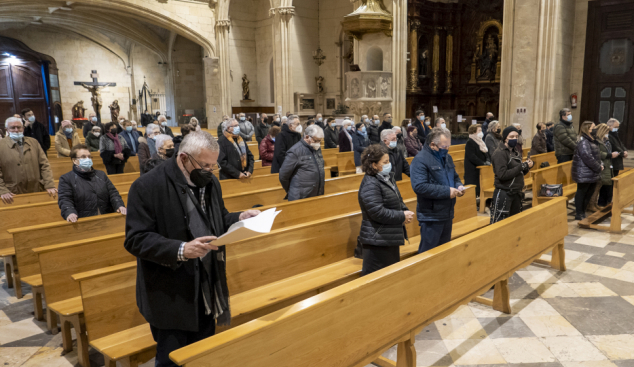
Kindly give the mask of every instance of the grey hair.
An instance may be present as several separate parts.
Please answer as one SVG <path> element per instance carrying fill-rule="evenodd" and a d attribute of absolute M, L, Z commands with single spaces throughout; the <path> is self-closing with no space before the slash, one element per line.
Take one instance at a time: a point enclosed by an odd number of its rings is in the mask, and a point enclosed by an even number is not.
<path fill-rule="evenodd" d="M 178 153 L 185 153 L 191 155 L 197 155 L 204 149 L 210 150 L 214 152 L 219 151 L 219 146 L 217 141 L 212 135 L 205 131 L 193 131 L 188 134 L 182 141 L 179 147 Z"/>
<path fill-rule="evenodd" d="M 381 141 L 385 140 L 389 136 L 397 133 L 393 130 L 391 129 L 386 129 L 382 131 L 380 137 Z"/>
<path fill-rule="evenodd" d="M 572 111 L 568 108 L 564 108 L 559 112 L 560 118 L 565 116 L 568 112 L 570 112 Z"/>
<path fill-rule="evenodd" d="M 9 129 L 8 128 L 9 123 L 14 122 L 20 122 L 21 125 L 23 125 L 23 123 L 21 119 L 16 117 L 12 117 L 14 116 L 7 118 L 5 121 L 5 129 Z"/>
<path fill-rule="evenodd" d="M 166 134 L 159 134 L 155 139 L 155 146 L 157 150 L 161 148 L 167 141 L 172 141 L 173 139 L 172 137 Z"/>
<path fill-rule="evenodd" d="M 222 123 L 222 131 L 224 132 L 228 131 L 227 130 L 233 122 L 237 122 L 237 120 L 233 118 L 230 118 Z"/>
<path fill-rule="evenodd" d="M 159 128 L 158 125 L 151 123 L 146 126 L 146 135 L 148 135 L 153 134 L 154 130 L 158 128 Z"/>
<path fill-rule="evenodd" d="M 403 129 L 402 131 L 401 127 L 395 126 L 392 129 L 396 134 L 401 133 L 402 133 Z"/>
<path fill-rule="evenodd" d="M 365 119 L 369 118 L 368 117 L 368 115 L 363 115 L 361 116 L 362 122 L 365 122 Z"/>
<path fill-rule="evenodd" d="M 521 124 L 519 123 L 512 123 L 512 126 L 516 128 L 521 128 Z"/>
<path fill-rule="evenodd" d="M 198 124 L 199 122 L 197 118 L 196 117 L 192 117 L 189 122 L 190 124 L 194 121 Z"/>
<path fill-rule="evenodd" d="M 299 116 L 297 115 L 290 115 L 288 118 L 288 119 L 287 123 L 291 123 L 295 121 L 296 120 L 301 123 L 299 120 L 300 120 Z"/>
<path fill-rule="evenodd" d="M 621 123 L 616 119 L 614 118 L 610 118 L 607 122 L 606 124 L 611 127 L 612 126 L 617 122 Z"/>
<path fill-rule="evenodd" d="M 166 116 L 162 114 L 158 116 L 157 121 L 167 120 Z"/>
<path fill-rule="evenodd" d="M 346 125 L 354 125 L 354 122 L 353 121 L 346 118 L 342 123 L 342 126 L 345 128 Z"/>
<path fill-rule="evenodd" d="M 317 125 L 311 125 L 306 128 L 305 132 L 305 136 L 309 136 L 312 138 L 324 139 L 324 133 L 322 128 Z"/>
<path fill-rule="evenodd" d="M 491 130 L 492 130 L 493 127 L 498 126 L 499 126 L 499 121 L 497 120 L 493 120 L 495 121 L 491 121 L 488 125 L 488 129 Z"/>
<path fill-rule="evenodd" d="M 101 127 L 97 126 L 99 125 L 94 125 L 91 130 L 97 130 L 101 131 Z"/>
<path fill-rule="evenodd" d="M 281 118 L 281 123 L 283 124 L 287 124 L 288 118 L 289 117 L 283 116 Z"/>
<path fill-rule="evenodd" d="M 451 141 L 451 133 L 448 131 L 444 129 L 440 128 L 433 128 L 427 139 L 426 143 L 432 142 L 437 145 L 439 145 L 441 137 L 444 136 Z"/>

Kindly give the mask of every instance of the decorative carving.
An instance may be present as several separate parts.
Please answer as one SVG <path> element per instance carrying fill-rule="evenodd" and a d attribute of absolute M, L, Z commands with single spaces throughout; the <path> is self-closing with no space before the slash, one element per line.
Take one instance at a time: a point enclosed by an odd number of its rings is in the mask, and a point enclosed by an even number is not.
<path fill-rule="evenodd" d="M 410 19 L 409 22 L 410 31 L 409 35 L 410 61 L 410 68 L 408 74 L 408 84 L 407 88 L 408 92 L 415 93 L 420 92 L 421 90 L 418 84 L 419 65 L 418 56 L 418 30 L 421 26 L 421 22 L 417 19 Z"/>
<path fill-rule="evenodd" d="M 391 37 L 392 31 L 392 16 L 383 3 L 383 0 L 361 0 L 361 5 L 352 13 L 344 17 L 342 24 L 343 31 L 354 35 L 354 38 L 361 39 L 364 33 L 383 32 L 389 37 Z"/>
<path fill-rule="evenodd" d="M 366 94 L 367 98 L 376 98 L 376 82 L 373 80 L 375 79 L 371 79 L 368 81 Z"/>
<path fill-rule="evenodd" d="M 72 107 L 72 111 L 73 119 L 80 119 L 84 118 L 84 113 L 87 109 L 83 107 L 84 100 L 78 102 Z"/>
<path fill-rule="evenodd" d="M 324 82 L 324 78 L 321 76 L 317 77 L 315 77 L 316 82 L 317 86 L 318 93 L 322 93 L 324 92 L 324 88 L 323 84 Z"/>
<path fill-rule="evenodd" d="M 109 108 L 111 112 L 111 121 L 114 122 L 118 122 L 118 120 L 120 112 L 120 107 L 118 104 L 118 100 L 114 100 L 110 106 L 109 107 Z"/>
<path fill-rule="evenodd" d="M 389 97 L 390 80 L 387 78 L 382 78 L 381 85 L 381 96 L 382 98 L 386 98 Z"/>
<path fill-rule="evenodd" d="M 275 16 L 276 12 L 279 15 L 285 15 L 289 18 L 295 15 L 295 8 L 291 6 L 292 7 L 285 7 L 271 8 L 269 11 L 269 16 Z"/>
<path fill-rule="evenodd" d="M 216 27 L 221 30 L 225 30 L 229 31 L 230 30 L 231 22 L 230 20 L 217 20 L 216 23 Z"/>
<path fill-rule="evenodd" d="M 367 116 L 377 115 L 381 116 L 385 112 L 391 112 L 384 110 L 384 105 L 382 102 L 348 102 L 347 104 L 351 112 L 356 116 L 369 115 Z M 389 107 L 391 105 L 387 102 L 385 105 Z"/>
<path fill-rule="evenodd" d="M 351 82 L 351 97 L 354 98 L 359 98 L 360 96 L 359 80 L 357 78 L 353 78 Z"/>
<path fill-rule="evenodd" d="M 249 86 L 250 82 L 247 78 L 247 76 L 245 73 L 242 78 L 242 87 L 243 91 L 242 92 L 243 96 L 243 100 L 250 100 L 250 91 Z"/>
<path fill-rule="evenodd" d="M 500 79 L 501 65 L 499 56 L 502 42 L 502 26 L 499 21 L 492 19 L 481 23 L 477 36 L 476 50 L 472 61 L 471 76 L 469 83 L 473 84 L 478 83 L 499 83 Z"/>

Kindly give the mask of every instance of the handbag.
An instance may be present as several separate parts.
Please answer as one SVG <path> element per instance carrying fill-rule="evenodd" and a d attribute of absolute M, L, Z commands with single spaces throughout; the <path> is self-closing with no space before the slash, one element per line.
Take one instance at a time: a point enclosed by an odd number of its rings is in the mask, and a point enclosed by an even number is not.
<path fill-rule="evenodd" d="M 542 186 L 541 184 L 540 195 L 542 197 L 559 197 L 563 196 L 563 185 L 561 184 L 550 185 L 548 184 L 543 184 Z"/>
<path fill-rule="evenodd" d="M 550 163 L 547 161 L 543 162 L 542 162 L 540 166 L 540 170 L 542 168 L 550 167 Z"/>

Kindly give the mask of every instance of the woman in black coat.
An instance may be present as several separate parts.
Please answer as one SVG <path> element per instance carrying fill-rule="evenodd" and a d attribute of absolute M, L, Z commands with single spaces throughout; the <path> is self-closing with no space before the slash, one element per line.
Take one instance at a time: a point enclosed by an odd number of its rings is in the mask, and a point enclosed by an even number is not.
<path fill-rule="evenodd" d="M 476 196 L 479 196 L 480 192 L 479 171 L 478 166 L 490 165 L 490 155 L 487 147 L 482 138 L 483 137 L 482 128 L 480 124 L 472 125 L 468 128 L 469 138 L 465 146 L 464 171 L 464 181 L 465 185 L 476 185 Z"/>
<path fill-rule="evenodd" d="M 354 139 L 353 141 L 354 129 L 353 122 L 349 120 L 344 120 L 342 127 L 339 134 L 338 142 L 339 148 L 339 152 L 348 152 L 353 150 L 353 145 Z"/>
<path fill-rule="evenodd" d="M 366 129 L 363 123 L 356 123 L 356 130 L 351 132 L 350 134 L 352 138 L 354 154 L 354 160 L 357 174 L 362 173 L 361 164 L 361 156 L 363 152 L 369 145 L 369 141 L 363 133 Z"/>
<path fill-rule="evenodd" d="M 324 149 L 331 149 L 338 148 L 339 130 L 334 119 L 332 120 L 327 120 L 326 125 L 327 125 L 324 131 L 324 136 L 325 142 Z"/>
<path fill-rule="evenodd" d="M 274 155 L 271 167 L 271 174 L 279 173 L 279 171 L 285 159 L 288 150 L 301 140 L 301 126 L 299 123 L 299 119 L 292 120 L 294 121 L 289 120 L 281 126 L 281 131 L 277 136 L 275 142 Z"/>
<path fill-rule="evenodd" d="M 362 275 L 366 275 L 396 263 L 400 260 L 399 246 L 403 246 L 407 235 L 404 225 L 410 223 L 414 218 L 414 213 L 408 210 L 403 201 L 397 186 L 391 174 L 391 168 L 387 148 L 375 144 L 367 148 L 362 154 L 362 167 L 365 174 L 358 193 L 359 203 L 362 213 L 362 222 L 358 242 L 362 247 L 363 264 L 362 269 Z"/>
<path fill-rule="evenodd" d="M 218 161 L 220 168 L 219 176 L 220 180 L 231 179 L 239 179 L 248 178 L 252 175 L 254 167 L 254 157 L 249 149 L 246 145 L 247 144 L 238 133 L 234 134 L 236 128 L 239 126 L 237 121 L 233 119 L 225 123 L 227 126 L 223 127 L 224 133 L 218 140 L 220 151 Z"/>
<path fill-rule="evenodd" d="M 62 217 L 69 222 L 76 223 L 78 218 L 81 218 L 117 212 L 126 215 L 126 207 L 118 191 L 104 172 L 92 168 L 91 154 L 86 145 L 80 143 L 71 149 L 70 157 L 73 163 L 73 170 L 60 177 L 58 189 L 58 204 L 60 208 Z"/>
<path fill-rule="evenodd" d="M 577 190 L 575 196 L 575 201 L 576 213 L 575 220 L 581 220 L 586 217 L 585 211 L 595 190 L 595 186 L 600 180 L 600 175 L 604 167 L 600 158 L 599 147 L 599 143 L 592 136 L 591 132 L 595 126 L 592 121 L 586 121 L 581 124 L 580 131 L 580 136 L 574 152 L 571 173 L 573 179 L 577 184 Z"/>

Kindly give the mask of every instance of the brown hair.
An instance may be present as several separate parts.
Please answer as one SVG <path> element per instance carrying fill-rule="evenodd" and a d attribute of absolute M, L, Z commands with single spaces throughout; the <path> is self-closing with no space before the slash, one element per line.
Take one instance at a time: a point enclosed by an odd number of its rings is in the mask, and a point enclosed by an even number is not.
<path fill-rule="evenodd" d="M 373 166 L 374 163 L 378 163 L 388 152 L 387 148 L 379 144 L 372 144 L 362 152 L 361 161 L 362 170 L 368 175 L 375 176 L 378 172 Z"/>
<path fill-rule="evenodd" d="M 482 127 L 482 125 L 480 124 L 476 124 L 474 125 L 470 125 L 468 129 L 468 132 L 470 135 L 475 134 L 477 133 L 477 129 Z"/>
<path fill-rule="evenodd" d="M 603 123 L 600 123 L 596 128 L 596 138 L 601 141 L 605 140 L 604 139 L 604 136 L 609 133 L 610 129 L 610 128 L 607 124 Z"/>
<path fill-rule="evenodd" d="M 71 160 L 77 158 L 77 152 L 80 150 L 88 150 L 89 152 L 89 148 L 84 144 L 77 144 L 71 148 L 70 156 Z"/>
<path fill-rule="evenodd" d="M 192 129 L 191 125 L 182 125 L 180 129 L 181 133 L 183 137 L 183 138 L 190 133 Z"/>
<path fill-rule="evenodd" d="M 583 135 L 591 136 L 591 132 L 590 129 L 593 123 L 595 122 L 591 121 L 584 121 L 580 126 L 579 132 L 580 138 L 582 134 Z"/>
<path fill-rule="evenodd" d="M 277 126 L 274 126 L 269 129 L 269 135 L 272 137 L 276 137 L 279 133 L 281 130 L 281 128 Z"/>

